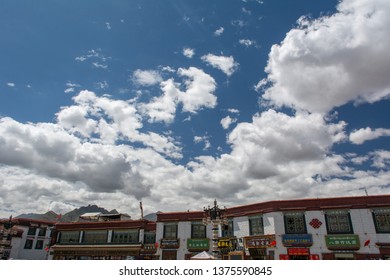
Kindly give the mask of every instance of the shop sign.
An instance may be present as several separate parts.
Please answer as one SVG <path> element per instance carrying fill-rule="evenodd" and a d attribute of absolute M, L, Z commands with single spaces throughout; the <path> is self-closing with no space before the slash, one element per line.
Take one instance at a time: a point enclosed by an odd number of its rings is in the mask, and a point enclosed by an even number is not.
<path fill-rule="evenodd" d="M 360 241 L 358 235 L 327 235 L 325 236 L 326 246 L 330 249 L 341 249 L 358 250 L 360 247 Z"/>
<path fill-rule="evenodd" d="M 258 236 L 248 237 L 244 237 L 245 247 L 249 249 L 250 248 L 263 248 L 274 247 L 276 244 L 275 235 L 265 235 L 263 236 Z"/>
<path fill-rule="evenodd" d="M 289 248 L 287 249 L 288 255 L 309 255 L 310 253 L 308 248 Z"/>
<path fill-rule="evenodd" d="M 199 251 L 208 250 L 209 248 L 209 239 L 187 239 L 187 249 L 189 250 L 196 251 L 194 250 Z"/>
<path fill-rule="evenodd" d="M 289 260 L 289 255 L 287 254 L 280 254 L 279 257 L 280 260 Z"/>
<path fill-rule="evenodd" d="M 231 243 L 230 239 L 222 239 L 218 240 L 218 248 L 231 248 L 232 246 L 232 241 Z"/>
<path fill-rule="evenodd" d="M 313 242 L 313 239 L 311 234 L 285 234 L 283 235 L 282 236 L 282 242 L 285 247 L 308 247 L 312 246 Z"/>
<path fill-rule="evenodd" d="M 318 254 L 314 254 L 310 255 L 310 260 L 320 260 L 320 258 Z"/>
<path fill-rule="evenodd" d="M 162 249 L 176 249 L 180 247 L 179 239 L 161 239 L 161 245 L 160 245 Z"/>

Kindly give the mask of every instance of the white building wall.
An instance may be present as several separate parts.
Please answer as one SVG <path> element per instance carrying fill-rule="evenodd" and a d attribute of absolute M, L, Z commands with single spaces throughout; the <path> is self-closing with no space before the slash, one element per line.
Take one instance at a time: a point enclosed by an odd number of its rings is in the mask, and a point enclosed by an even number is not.
<path fill-rule="evenodd" d="M 17 226 L 24 231 L 21 238 L 12 238 L 12 247 L 10 255 L 10 258 L 14 259 L 31 260 L 44 260 L 48 258 L 48 253 L 44 248 L 49 244 L 50 240 L 50 234 L 51 232 L 49 228 L 47 228 L 45 236 L 38 236 L 38 231 L 37 229 L 34 236 L 31 235 L 27 236 L 28 231 L 29 227 Z M 24 249 L 25 244 L 27 239 L 33 239 L 32 249 Z M 38 240 L 43 240 L 43 249 L 35 249 L 36 244 Z"/>
<path fill-rule="evenodd" d="M 377 242 L 382 243 L 390 243 L 390 234 L 380 234 L 376 233 L 375 225 L 373 220 L 372 209 L 349 209 L 351 219 L 353 228 L 353 234 L 358 235 L 360 242 L 360 249 L 354 252 L 360 254 L 380 254 L 379 248 L 376 245 Z M 326 235 L 328 235 L 326 226 L 325 211 L 316 210 L 314 211 L 305 211 L 305 217 L 307 233 L 312 235 L 313 240 L 313 244 L 310 248 L 310 254 L 317 254 L 322 260 L 322 254 L 331 253 L 336 252 L 327 248 L 325 240 Z M 284 224 L 284 212 L 274 212 L 263 214 L 264 235 L 268 235 L 275 234 L 276 240 L 276 247 L 266 249 L 275 252 L 275 259 L 279 259 L 279 254 L 287 254 L 287 249 L 282 242 L 282 237 L 285 233 Z M 178 238 L 180 238 L 180 247 L 177 254 L 178 259 L 184 259 L 187 252 L 187 239 L 191 237 L 191 222 L 178 222 Z M 233 217 L 233 226 L 234 234 L 240 243 L 245 236 L 250 236 L 249 225 L 249 216 Z M 157 240 L 163 239 L 163 223 L 157 223 Z M 212 229 L 210 224 L 207 228 L 207 238 L 210 238 L 210 254 L 212 250 Z M 313 219 L 318 219 L 322 224 L 318 229 L 309 224 Z M 365 241 L 370 241 L 368 245 L 364 247 Z M 161 256 L 161 249 L 159 248 L 159 253 Z"/>

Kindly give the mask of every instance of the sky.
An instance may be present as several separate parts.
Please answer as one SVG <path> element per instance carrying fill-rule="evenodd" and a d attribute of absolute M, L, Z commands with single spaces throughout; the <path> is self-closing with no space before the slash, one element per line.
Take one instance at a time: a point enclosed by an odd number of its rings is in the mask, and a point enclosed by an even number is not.
<path fill-rule="evenodd" d="M 228 207 L 273 200 L 390 194 L 390 99 L 390 2 L 386 0 L 228 0 L 168 0 L 164 1 L 42 0 L 0 0 L 0 218 L 24 213 L 67 212 L 78 207 L 94 204 L 139 218 L 139 201 L 143 203 L 144 212 L 201 210 L 217 198 L 219 205 Z"/>

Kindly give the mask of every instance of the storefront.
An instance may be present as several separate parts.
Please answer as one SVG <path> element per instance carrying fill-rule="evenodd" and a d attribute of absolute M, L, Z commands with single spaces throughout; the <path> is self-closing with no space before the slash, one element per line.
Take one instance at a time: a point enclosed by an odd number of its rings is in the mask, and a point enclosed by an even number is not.
<path fill-rule="evenodd" d="M 162 250 L 162 260 L 177 260 L 177 251 L 180 246 L 180 240 L 178 239 L 170 239 L 164 238 L 166 239 L 161 239 L 160 244 L 160 246 Z"/>
<path fill-rule="evenodd" d="M 276 242 L 275 235 L 263 235 L 259 236 L 252 236 L 244 237 L 244 243 L 245 249 L 247 249 L 249 253 L 249 258 L 253 260 L 261 260 L 274 259 L 274 251 L 270 252 L 272 251 L 267 252 L 267 249 L 272 248 L 276 246 Z"/>
<path fill-rule="evenodd" d="M 159 255 L 156 255 L 157 250 L 158 246 L 158 243 L 154 243 L 156 244 L 144 244 L 140 254 L 140 259 L 145 260 L 157 260 L 159 259 Z"/>
<path fill-rule="evenodd" d="M 376 243 L 376 246 L 379 248 L 380 254 L 381 259 L 390 260 L 390 243 Z"/>
<path fill-rule="evenodd" d="M 73 260 L 71 259 L 80 260 L 115 260 L 136 259 L 140 258 L 141 245 L 133 245 L 103 246 L 105 245 L 97 246 L 75 246 L 55 245 L 51 248 L 54 260 Z"/>
<path fill-rule="evenodd" d="M 303 260 L 318 259 L 315 255 L 312 257 L 311 256 L 309 247 L 311 247 L 313 243 L 313 239 L 311 234 L 283 234 L 282 237 L 282 243 L 287 249 L 287 255 L 282 255 L 282 257 L 278 257 L 287 260 Z"/>
<path fill-rule="evenodd" d="M 218 249 L 221 254 L 221 258 L 224 260 L 226 260 L 230 259 L 229 254 L 238 250 L 238 244 L 236 236 L 231 238 L 220 238 L 218 241 Z"/>
<path fill-rule="evenodd" d="M 188 260 L 195 255 L 201 252 L 206 251 L 206 252 L 209 251 L 210 245 L 210 239 L 206 238 L 198 238 L 196 239 L 187 239 L 187 250 L 190 252 L 185 255 L 185 259 Z"/>
<path fill-rule="evenodd" d="M 349 260 L 358 259 L 356 251 L 360 249 L 360 240 L 358 235 L 326 235 L 325 238 L 326 245 L 328 249 L 333 251 L 333 253 L 323 253 L 323 259 L 345 260 Z"/>

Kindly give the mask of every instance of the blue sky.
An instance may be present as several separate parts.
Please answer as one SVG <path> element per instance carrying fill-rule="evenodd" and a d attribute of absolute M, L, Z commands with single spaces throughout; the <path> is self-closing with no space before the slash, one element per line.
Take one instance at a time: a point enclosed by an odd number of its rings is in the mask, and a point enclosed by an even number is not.
<path fill-rule="evenodd" d="M 0 216 L 49 210 L 65 212 L 86 204 L 94 204 L 138 216 L 138 202 L 142 200 L 145 212 L 199 210 L 216 198 L 223 205 L 230 206 L 262 201 L 298 198 L 342 196 L 389 193 L 390 133 L 389 121 L 390 69 L 389 44 L 390 5 L 387 0 L 297 1 L 240 0 L 230 1 L 46 1 L 34 2 L 21 0 L 0 2 Z"/>

